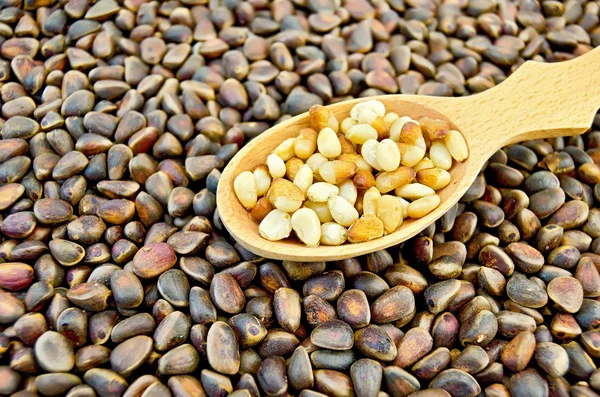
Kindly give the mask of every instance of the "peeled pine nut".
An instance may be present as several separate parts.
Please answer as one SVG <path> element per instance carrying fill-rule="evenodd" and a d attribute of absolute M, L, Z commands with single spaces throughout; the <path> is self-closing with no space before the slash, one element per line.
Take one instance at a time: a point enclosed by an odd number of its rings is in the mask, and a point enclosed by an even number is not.
<path fill-rule="evenodd" d="M 390 139 L 384 139 L 378 144 L 376 151 L 376 156 L 377 162 L 384 171 L 392 171 L 398 168 L 400 164 L 401 156 L 398 146 L 395 142 Z"/>
<path fill-rule="evenodd" d="M 375 186 L 375 179 L 371 172 L 365 171 L 358 171 L 356 175 L 354 176 L 353 180 L 353 184 L 359 189 L 368 189 Z"/>
<path fill-rule="evenodd" d="M 375 112 L 365 107 L 362 107 L 358 112 L 358 116 L 357 120 L 359 124 L 369 124 L 373 123 L 378 116 Z"/>
<path fill-rule="evenodd" d="M 451 127 L 449 123 L 445 120 L 439 119 L 435 119 L 428 117 L 420 117 L 419 121 L 423 135 L 430 141 L 433 141 L 444 138 L 448 133 Z"/>
<path fill-rule="evenodd" d="M 399 115 L 397 113 L 391 112 L 389 113 L 387 113 L 383 118 L 383 120 L 388 128 L 389 129 L 390 129 L 394 122 L 398 119 L 399 119 Z"/>
<path fill-rule="evenodd" d="M 419 163 L 423 158 L 425 154 L 425 150 L 420 147 L 415 145 L 411 145 L 403 143 L 397 143 L 398 148 L 400 152 L 401 164 L 407 167 L 412 167 Z"/>
<path fill-rule="evenodd" d="M 361 109 L 364 108 L 370 109 L 380 117 L 385 117 L 385 106 L 380 101 L 374 100 L 369 100 L 367 101 L 358 103 L 351 109 L 350 116 L 355 119 L 358 119 L 358 114 Z"/>
<path fill-rule="evenodd" d="M 408 207 L 408 216 L 412 218 L 420 218 L 428 214 L 440 204 L 440 197 L 437 195 L 430 195 L 418 199 L 410 203 Z"/>
<path fill-rule="evenodd" d="M 261 237 L 271 241 L 277 241 L 288 237 L 292 230 L 291 218 L 289 214 L 274 208 L 260 223 L 259 226 L 259 233 Z"/>
<path fill-rule="evenodd" d="M 450 169 L 452 165 L 452 157 L 449 152 L 445 145 L 443 140 L 437 140 L 432 142 L 429 152 L 429 155 L 435 167 L 440 168 L 446 170 Z"/>
<path fill-rule="evenodd" d="M 343 226 L 347 227 L 353 224 L 359 216 L 358 212 L 352 204 L 350 204 L 347 200 L 340 196 L 329 198 L 328 203 L 328 207 L 334 220 L 339 224 Z"/>
<path fill-rule="evenodd" d="M 326 202 L 315 202 L 308 200 L 304 202 L 304 206 L 313 210 L 317 215 L 321 223 L 330 222 L 334 219 L 332 217 Z"/>
<path fill-rule="evenodd" d="M 300 188 L 288 180 L 281 178 L 276 178 L 272 183 L 266 196 L 275 208 L 285 212 L 294 212 L 301 206 L 304 199 L 304 195 Z"/>
<path fill-rule="evenodd" d="M 321 235 L 320 242 L 325 245 L 335 246 L 343 244 L 347 238 L 347 229 L 340 225 L 334 222 L 326 222 L 321 225 Z"/>
<path fill-rule="evenodd" d="M 448 150 L 452 156 L 456 161 L 461 162 L 465 160 L 468 156 L 468 148 L 464 139 L 461 133 L 455 130 L 452 130 L 448 132 L 448 135 L 444 138 L 444 142 Z"/>
<path fill-rule="evenodd" d="M 451 175 L 447 171 L 437 168 L 432 168 L 419 171 L 416 176 L 418 182 L 429 187 L 434 190 L 438 190 L 443 188 L 447 186 L 451 179 Z"/>
<path fill-rule="evenodd" d="M 265 197 L 261 197 L 257 202 L 256 206 L 251 210 L 251 215 L 255 221 L 260 222 L 265 218 L 267 214 L 271 212 L 274 208 L 270 201 Z"/>
<path fill-rule="evenodd" d="M 346 133 L 346 137 L 353 143 L 358 144 L 363 144 L 369 140 L 376 140 L 378 136 L 377 132 L 371 125 L 367 124 L 357 124 L 352 127 L 348 129 Z"/>
<path fill-rule="evenodd" d="M 300 131 L 300 135 L 295 139 L 294 144 L 295 155 L 299 158 L 305 160 L 309 158 L 315 152 L 317 144 L 317 133 L 314 129 L 310 128 L 305 128 Z"/>
<path fill-rule="evenodd" d="M 258 197 L 259 196 L 263 196 L 268 190 L 270 186 L 272 178 L 266 165 L 263 164 L 256 167 L 254 171 L 254 176 L 256 187 Z"/>
<path fill-rule="evenodd" d="M 428 157 L 424 157 L 421 161 L 411 168 L 416 172 L 418 172 L 421 170 L 435 167 L 432 161 Z"/>
<path fill-rule="evenodd" d="M 353 154 L 347 153 L 349 154 L 343 154 L 338 157 L 337 160 L 352 162 L 356 164 L 358 171 L 366 171 L 370 173 L 374 170 L 373 169 L 365 160 L 361 155 L 355 153 Z"/>
<path fill-rule="evenodd" d="M 286 172 L 286 167 L 284 162 L 282 158 L 275 154 L 271 154 L 266 158 L 266 163 L 272 178 L 281 178 L 285 176 Z"/>
<path fill-rule="evenodd" d="M 369 241 L 382 236 L 384 232 L 384 227 L 382 221 L 373 214 L 365 214 L 356 221 L 352 225 L 348 230 L 348 240 L 353 243 Z"/>
<path fill-rule="evenodd" d="M 313 172 L 309 165 L 304 164 L 298 171 L 293 179 L 293 183 L 300 188 L 303 193 L 305 198 L 307 196 L 307 192 L 309 188 L 313 182 Z"/>
<path fill-rule="evenodd" d="M 240 202 L 247 210 L 251 210 L 256 205 L 257 201 L 257 192 L 256 185 L 253 173 L 249 171 L 244 171 L 237 176 L 234 181 L 234 191 L 237 197 Z"/>
<path fill-rule="evenodd" d="M 350 178 L 355 175 L 357 171 L 357 167 L 354 163 L 338 160 L 333 160 L 335 161 L 330 161 L 324 164 L 319 167 L 319 173 L 325 182 L 331 183 L 336 185 Z"/>
<path fill-rule="evenodd" d="M 358 124 L 358 122 L 352 118 L 350 117 L 346 117 L 340 124 L 340 131 L 345 134 L 347 134 L 347 131 L 352 127 Z"/>
<path fill-rule="evenodd" d="M 342 155 L 345 154 L 355 154 L 356 150 L 355 146 L 351 141 L 347 139 L 345 135 L 341 133 L 338 133 L 337 136 L 341 146 L 342 150 Z"/>
<path fill-rule="evenodd" d="M 361 150 L 361 154 L 365 161 L 372 167 L 379 171 L 383 170 L 382 169 L 377 160 L 377 155 L 376 157 L 377 149 L 380 143 L 375 139 L 370 139 L 362 144 Z"/>
<path fill-rule="evenodd" d="M 390 127 L 390 139 L 391 139 L 396 142 L 400 142 L 400 135 L 403 127 L 406 123 L 411 122 L 416 122 L 407 116 L 403 116 L 398 118 L 394 121 Z"/>
<path fill-rule="evenodd" d="M 371 124 L 371 125 L 376 131 L 378 135 L 377 139 L 381 141 L 381 140 L 389 138 L 389 128 L 386 124 L 381 117 L 377 117 Z"/>
<path fill-rule="evenodd" d="M 402 209 L 402 217 L 403 219 L 408 217 L 408 208 L 410 203 L 406 200 L 400 197 L 397 197 L 397 198 L 401 205 Z"/>
<path fill-rule="evenodd" d="M 414 180 L 416 174 L 415 174 L 414 170 L 408 167 L 400 167 L 393 171 L 379 173 L 375 179 L 375 185 L 378 190 L 382 193 L 387 193 L 395 189 L 400 186 L 406 185 Z"/>
<path fill-rule="evenodd" d="M 429 195 L 434 195 L 435 191 L 431 188 L 422 184 L 418 183 L 410 183 L 395 189 L 395 194 L 400 197 L 411 200 L 415 200 Z"/>
<path fill-rule="evenodd" d="M 377 217 L 382 221 L 384 228 L 387 233 L 391 233 L 397 229 L 402 222 L 402 206 L 398 198 L 390 195 L 383 195 L 379 200 L 377 206 Z"/>
<path fill-rule="evenodd" d="M 286 178 L 291 181 L 293 181 L 295 177 L 296 174 L 299 170 L 304 164 L 304 162 L 300 159 L 295 157 L 290 159 L 285 163 L 286 165 Z"/>
<path fill-rule="evenodd" d="M 320 220 L 314 211 L 308 208 L 299 208 L 292 216 L 291 221 L 292 227 L 298 238 L 308 246 L 316 246 L 320 243 L 321 233 Z"/>
<path fill-rule="evenodd" d="M 379 200 L 382 197 L 381 194 L 377 188 L 369 188 L 365 193 L 363 197 L 363 214 L 372 214 L 376 215 L 378 206 Z"/>
<path fill-rule="evenodd" d="M 310 166 L 313 171 L 313 172 L 317 171 L 320 166 L 325 163 L 329 161 L 327 158 L 320 153 L 315 153 L 309 157 L 306 162 L 306 164 Z"/>
<path fill-rule="evenodd" d="M 282 160 L 286 161 L 294 157 L 295 153 L 295 138 L 288 138 L 275 148 L 272 153 L 278 155 Z"/>
<path fill-rule="evenodd" d="M 319 152 L 323 155 L 328 158 L 335 158 L 341 154 L 341 145 L 339 141 L 335 132 L 330 128 L 326 127 L 319 132 L 317 140 L 317 147 Z"/>
<path fill-rule="evenodd" d="M 330 110 L 324 106 L 320 105 L 313 105 L 309 110 L 309 123 L 311 128 L 317 131 L 320 131 L 328 126 L 328 121 L 331 114 Z"/>
<path fill-rule="evenodd" d="M 307 191 L 307 195 L 308 199 L 314 202 L 326 202 L 333 197 L 337 196 L 339 192 L 339 188 L 335 185 L 324 182 L 317 182 L 310 186 Z"/>
<path fill-rule="evenodd" d="M 338 185 L 339 191 L 338 195 L 342 197 L 347 200 L 350 204 L 354 205 L 357 199 L 358 194 L 357 189 L 352 180 L 349 179 Z"/>

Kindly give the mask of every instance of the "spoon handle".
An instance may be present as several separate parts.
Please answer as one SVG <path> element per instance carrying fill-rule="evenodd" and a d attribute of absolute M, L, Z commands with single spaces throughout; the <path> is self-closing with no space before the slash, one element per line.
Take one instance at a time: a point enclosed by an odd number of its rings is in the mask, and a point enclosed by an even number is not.
<path fill-rule="evenodd" d="M 463 105 L 468 108 L 457 112 L 462 125 L 469 126 L 466 132 L 477 140 L 484 150 L 490 151 L 521 140 L 578 135 L 589 129 L 600 106 L 600 46 L 573 60 L 557 63 L 526 62 L 501 84 L 481 94 L 468 97 Z"/>

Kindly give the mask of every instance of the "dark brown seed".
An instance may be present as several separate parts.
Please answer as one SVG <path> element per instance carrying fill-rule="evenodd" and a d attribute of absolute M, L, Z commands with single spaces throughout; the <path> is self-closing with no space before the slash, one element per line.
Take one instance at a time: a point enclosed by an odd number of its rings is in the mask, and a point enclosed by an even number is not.
<path fill-rule="evenodd" d="M 47 331 L 37 339 L 34 348 L 34 353 L 38 364 L 45 370 L 49 372 L 68 372 L 73 368 L 75 361 L 72 345 L 63 335 L 53 331 Z"/>
<path fill-rule="evenodd" d="M 167 243 L 158 242 L 156 243 L 147 244 L 138 251 L 133 260 L 132 270 L 139 278 L 153 278 L 158 276 L 175 265 L 177 258 L 173 248 Z"/>
<path fill-rule="evenodd" d="M 511 243 L 506 247 L 505 251 L 511 258 L 516 266 L 522 271 L 526 273 L 535 273 L 540 270 L 544 263 L 544 257 L 538 250 L 528 245 L 521 243 Z"/>
<path fill-rule="evenodd" d="M 545 305 L 548 299 L 548 295 L 546 291 L 531 279 L 529 279 L 523 275 L 516 274 L 509 278 L 506 287 L 507 294 L 511 300 L 526 307 L 535 308 L 539 308 Z"/>
<path fill-rule="evenodd" d="M 535 369 L 528 369 L 515 374 L 510 379 L 508 385 L 511 395 L 520 395 L 524 393 L 532 394 L 533 391 L 535 396 L 549 396 L 549 389 L 548 384 L 540 374 Z"/>
<path fill-rule="evenodd" d="M 216 307 L 221 310 L 227 313 L 234 314 L 241 312 L 246 303 L 245 297 L 235 278 L 229 274 L 223 273 L 217 273 L 213 278 L 210 287 L 210 295 Z"/>
<path fill-rule="evenodd" d="M 373 323 L 380 324 L 398 321 L 407 323 L 411 319 L 415 312 L 415 302 L 413 293 L 408 287 L 402 286 L 396 286 L 387 291 L 374 301 L 371 306 L 371 316 Z"/>
<path fill-rule="evenodd" d="M 398 396 L 409 395 L 414 392 L 420 390 L 420 384 L 416 378 L 408 372 L 401 368 L 394 366 L 388 366 L 383 369 L 383 381 L 385 388 L 391 392 L 393 396 Z"/>
<path fill-rule="evenodd" d="M 431 350 L 433 346 L 433 340 L 428 331 L 421 328 L 413 328 L 407 331 L 397 345 L 398 353 L 394 362 L 395 365 L 401 368 L 405 368 L 411 366 Z"/>
<path fill-rule="evenodd" d="M 337 312 L 340 319 L 341 320 L 347 323 L 354 328 L 359 328 L 367 326 L 370 322 L 371 315 L 368 301 L 364 292 L 360 290 L 346 290 L 339 298 L 337 304 Z"/>
<path fill-rule="evenodd" d="M 266 358 L 262 363 L 257 373 L 257 378 L 260 385 L 264 392 L 269 396 L 278 396 L 286 393 L 288 386 L 288 380 L 286 374 L 286 368 L 284 358 L 275 356 Z"/>
<path fill-rule="evenodd" d="M 110 278 L 110 286 L 115 302 L 119 308 L 130 309 L 137 307 L 142 303 L 144 295 L 144 291 L 140 280 L 131 272 L 123 270 L 116 270 Z"/>
<path fill-rule="evenodd" d="M 116 346 L 112 351 L 110 357 L 110 361 L 112 369 L 121 375 L 126 377 L 142 365 L 147 359 L 152 351 L 153 342 L 151 338 L 147 336 L 140 335 L 129 339 Z"/>
<path fill-rule="evenodd" d="M 28 287 L 33 280 L 34 271 L 32 267 L 24 263 L 5 263 L 0 265 L 0 287 L 12 291 L 17 291 Z"/>
<path fill-rule="evenodd" d="M 535 337 L 532 332 L 525 331 L 518 334 L 507 344 L 502 353 L 501 358 L 503 364 L 513 372 L 518 372 L 526 368 L 534 353 L 536 344 L 535 341 Z"/>
<path fill-rule="evenodd" d="M 85 282 L 74 286 L 69 289 L 67 293 L 67 298 L 74 304 L 82 308 L 82 309 L 94 312 L 99 312 L 106 309 L 108 305 L 108 300 L 111 295 L 111 291 L 107 287 L 102 284 L 97 283 Z"/>
<path fill-rule="evenodd" d="M 570 313 L 574 313 L 578 312 L 583 302 L 584 291 L 578 280 L 572 277 L 562 276 L 554 279 L 548 283 L 547 290 L 549 298 L 553 301 L 556 306 L 561 309 Z"/>
<path fill-rule="evenodd" d="M 334 307 L 322 298 L 316 295 L 310 295 L 305 297 L 302 301 L 303 308 L 307 321 L 311 326 L 315 327 L 332 319 L 336 318 L 336 311 Z"/>
<path fill-rule="evenodd" d="M 478 373 L 488 366 L 489 362 L 489 358 L 485 350 L 478 346 L 472 345 L 467 347 L 452 360 L 452 367 L 466 372 L 473 375 Z"/>
<path fill-rule="evenodd" d="M 322 369 L 314 372 L 315 380 L 315 386 L 317 390 L 328 395 L 332 395 L 338 397 L 348 397 L 354 395 L 354 390 L 352 384 L 351 379 L 344 374 L 343 373 L 331 370 Z"/>
<path fill-rule="evenodd" d="M 356 331 L 354 336 L 356 348 L 362 353 L 368 357 L 383 361 L 390 361 L 395 359 L 398 352 L 395 343 L 387 333 L 381 327 L 374 325 L 369 325 Z"/>
<path fill-rule="evenodd" d="M 321 324 L 314 329 L 310 337 L 313 344 L 320 347 L 332 350 L 346 350 L 351 348 L 354 344 L 354 336 L 351 327 L 343 321 L 337 320 L 331 320 L 322 324 Z"/>
<path fill-rule="evenodd" d="M 431 382 L 430 387 L 435 388 L 440 388 L 446 390 L 452 397 L 465 396 L 469 396 L 473 397 L 477 395 L 482 391 L 477 381 L 472 376 L 465 372 L 457 369 L 449 369 L 442 372 Z"/>
<path fill-rule="evenodd" d="M 559 345 L 551 342 L 541 342 L 536 345 L 535 352 L 535 359 L 538 365 L 549 375 L 553 377 L 560 377 L 566 374 L 569 366 L 569 358 L 566 351 Z"/>
<path fill-rule="evenodd" d="M 262 322 L 252 315 L 247 313 L 241 313 L 230 318 L 228 322 L 235 334 L 237 339 L 242 347 L 251 347 L 256 345 L 264 339 L 267 333 L 266 329 Z"/>
<path fill-rule="evenodd" d="M 225 323 L 220 321 L 213 324 L 208 330 L 207 343 L 207 355 L 209 363 L 213 369 L 221 373 L 232 375 L 238 372 L 240 365 L 240 356 L 237 341 L 234 333 L 231 327 Z"/>
<path fill-rule="evenodd" d="M 293 389 L 300 390 L 314 387 L 314 378 L 313 371 L 308 354 L 305 348 L 301 346 L 298 346 L 290 358 L 287 367 L 288 380 Z"/>
<path fill-rule="evenodd" d="M 157 326 L 153 336 L 155 348 L 160 352 L 168 350 L 183 343 L 187 339 L 191 325 L 189 318 L 183 313 L 178 311 L 175 311 L 164 318 L 162 322 Z"/>
<path fill-rule="evenodd" d="M 79 347 L 84 345 L 87 339 L 88 323 L 87 315 L 83 310 L 76 308 L 70 308 L 63 311 L 58 318 L 56 322 L 56 328 L 61 334 L 65 335 L 74 346 Z"/>
<path fill-rule="evenodd" d="M 124 393 L 128 385 L 125 379 L 123 378 L 115 372 L 107 369 L 98 368 L 94 368 L 87 371 L 84 375 L 85 382 L 93 388 L 98 395 L 108 397 L 119 396 Z"/>
<path fill-rule="evenodd" d="M 451 355 L 449 350 L 444 347 L 440 347 L 425 356 L 415 363 L 411 370 L 418 378 L 428 380 L 432 379 L 449 365 L 451 361 Z"/>
<path fill-rule="evenodd" d="M 272 329 L 268 331 L 266 336 L 258 347 L 258 352 L 263 358 L 273 356 L 284 356 L 293 352 L 299 343 L 298 338 L 293 334 L 284 331 L 280 329 Z"/>
<path fill-rule="evenodd" d="M 75 356 L 75 366 L 79 372 L 85 372 L 90 369 L 101 366 L 106 363 L 110 361 L 111 350 L 104 346 L 100 345 L 91 345 L 82 347 L 78 350 Z"/>

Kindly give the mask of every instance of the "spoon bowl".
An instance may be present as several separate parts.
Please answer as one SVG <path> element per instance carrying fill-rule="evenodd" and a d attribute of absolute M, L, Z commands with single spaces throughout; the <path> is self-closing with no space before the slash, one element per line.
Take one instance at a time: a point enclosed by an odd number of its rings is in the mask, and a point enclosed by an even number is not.
<path fill-rule="evenodd" d="M 284 140 L 298 136 L 302 128 L 310 127 L 308 113 L 301 114 L 274 126 L 245 145 L 228 164 L 221 177 L 217 192 L 217 204 L 220 218 L 232 237 L 248 250 L 266 258 L 307 262 L 318 261 L 339 260 L 366 254 L 398 244 L 416 235 L 439 218 L 457 203 L 473 182 L 490 156 L 503 146 L 523 140 L 581 134 L 589 128 L 600 103 L 600 47 L 574 60 L 557 64 L 525 63 L 503 83 L 483 93 L 466 97 L 452 98 L 400 95 L 389 95 L 356 99 L 329 105 L 328 109 L 340 121 L 349 116 L 351 108 L 359 102 L 375 99 L 385 104 L 386 111 L 417 119 L 424 116 L 446 120 L 464 136 L 469 150 L 469 157 L 462 163 L 455 162 L 450 170 L 451 180 L 448 186 L 436 192 L 441 198 L 440 205 L 421 219 L 406 218 L 397 231 L 367 242 L 329 246 L 308 247 L 294 238 L 268 242 L 259 235 L 258 224 L 238 200 L 233 189 L 234 178 L 244 171 L 253 171 L 255 167 L 266 162 L 267 156 Z"/>

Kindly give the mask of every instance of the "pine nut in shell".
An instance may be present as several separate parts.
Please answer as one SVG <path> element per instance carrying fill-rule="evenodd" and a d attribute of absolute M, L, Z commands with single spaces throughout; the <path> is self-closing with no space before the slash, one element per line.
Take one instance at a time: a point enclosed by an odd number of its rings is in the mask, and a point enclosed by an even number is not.
<path fill-rule="evenodd" d="M 291 217 L 288 213 L 275 209 L 265 217 L 259 225 L 259 232 L 260 236 L 270 241 L 277 241 L 288 237 L 292 230 Z"/>
<path fill-rule="evenodd" d="M 315 247 L 320 243 L 321 233 L 320 221 L 316 213 L 312 209 L 306 208 L 299 208 L 292 216 L 291 221 L 293 230 L 298 238 L 309 247 Z"/>
<path fill-rule="evenodd" d="M 414 219 L 422 218 L 429 213 L 434 209 L 440 204 L 440 197 L 436 194 L 422 197 L 410 203 L 408 207 L 407 216 Z"/>
<path fill-rule="evenodd" d="M 284 160 L 280 157 L 275 154 L 270 154 L 266 160 L 266 164 L 269 170 L 270 174 L 273 179 L 277 178 L 281 178 L 285 176 L 286 172 L 286 168 Z"/>
<path fill-rule="evenodd" d="M 257 202 L 257 192 L 256 185 L 253 172 L 248 171 L 244 171 L 237 176 L 234 181 L 234 191 L 238 199 L 247 210 L 252 210 Z"/>
<path fill-rule="evenodd" d="M 320 242 L 325 245 L 335 246 L 343 244 L 347 239 L 347 229 L 337 223 L 333 222 L 326 222 L 321 225 L 321 237 Z"/>
<path fill-rule="evenodd" d="M 341 154 L 341 145 L 334 130 L 328 127 L 327 127 L 318 132 L 317 143 L 318 152 L 328 158 L 335 158 Z"/>
<path fill-rule="evenodd" d="M 401 156 L 400 151 L 396 143 L 390 139 L 385 139 L 381 141 L 377 147 L 376 152 L 376 156 L 377 162 L 380 166 L 383 171 L 392 171 L 398 168 L 400 164 Z"/>

